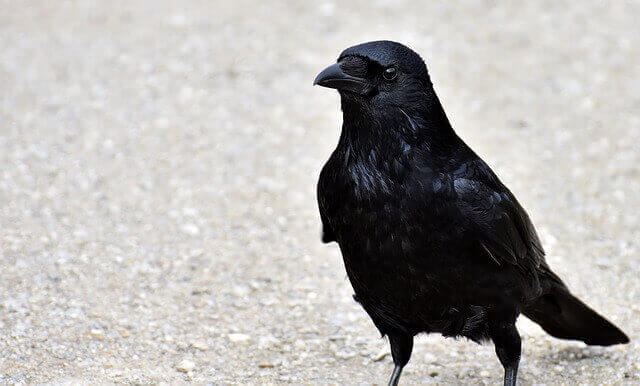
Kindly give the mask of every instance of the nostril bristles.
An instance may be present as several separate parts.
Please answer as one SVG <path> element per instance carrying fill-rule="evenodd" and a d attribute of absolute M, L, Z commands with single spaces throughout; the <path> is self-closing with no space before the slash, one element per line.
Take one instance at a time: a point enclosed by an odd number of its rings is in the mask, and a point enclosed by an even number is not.
<path fill-rule="evenodd" d="M 365 78 L 367 74 L 367 61 L 361 57 L 353 56 L 348 56 L 341 60 L 340 65 L 341 69 L 347 74 L 352 76 L 361 78 Z"/>

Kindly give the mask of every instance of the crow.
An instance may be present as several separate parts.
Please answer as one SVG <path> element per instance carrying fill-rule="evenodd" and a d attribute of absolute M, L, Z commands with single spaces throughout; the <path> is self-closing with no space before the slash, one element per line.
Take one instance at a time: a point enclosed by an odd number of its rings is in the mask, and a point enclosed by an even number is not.
<path fill-rule="evenodd" d="M 446 337 L 465 337 L 477 342 L 493 341 L 498 358 L 504 368 L 504 385 L 515 385 L 521 352 L 521 339 L 514 323 L 521 312 L 555 337 L 582 341 L 590 345 L 605 346 L 629 342 L 628 337 L 619 329 L 575 297 L 545 261 L 545 253 L 531 220 L 513 195 L 484 161 L 470 149 L 454 131 L 435 92 L 425 64 L 419 55 L 400 43 L 389 41 L 372 41 L 348 48 L 339 55 L 337 62 L 319 73 L 313 84 L 339 90 L 343 115 L 343 125 L 337 146 L 321 171 L 317 188 L 323 243 L 337 241 L 356 301 L 360 303 L 382 335 L 388 337 L 395 366 L 389 384 L 397 385 L 403 368 L 410 359 L 414 336 L 420 333 L 439 333 Z"/>

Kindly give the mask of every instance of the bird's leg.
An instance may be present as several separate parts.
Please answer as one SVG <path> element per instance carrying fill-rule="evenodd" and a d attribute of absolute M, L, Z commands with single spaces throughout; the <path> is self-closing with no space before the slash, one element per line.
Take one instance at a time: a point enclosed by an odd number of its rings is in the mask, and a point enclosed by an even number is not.
<path fill-rule="evenodd" d="M 505 386 L 516 386 L 516 381 L 518 368 L 521 352 L 521 340 L 515 325 L 515 320 L 511 321 L 503 321 L 490 322 L 490 334 L 495 346 L 496 353 L 505 370 L 504 383 Z"/>
<path fill-rule="evenodd" d="M 388 386 L 397 386 L 399 381 L 400 376 L 402 372 L 403 367 L 399 366 L 400 365 L 395 365 L 392 375 L 388 384 Z"/>
<path fill-rule="evenodd" d="M 397 385 L 403 369 L 409 360 L 411 356 L 413 345 L 413 336 L 404 332 L 394 332 L 392 333 L 388 333 L 392 357 L 395 365 L 394 370 L 389 382 L 389 386 L 395 386 Z"/>

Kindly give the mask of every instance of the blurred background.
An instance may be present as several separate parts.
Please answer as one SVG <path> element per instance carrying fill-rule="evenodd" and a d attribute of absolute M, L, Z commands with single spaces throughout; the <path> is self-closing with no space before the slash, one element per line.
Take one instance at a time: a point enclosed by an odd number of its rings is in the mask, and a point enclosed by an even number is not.
<path fill-rule="evenodd" d="M 523 336 L 522 384 L 640 383 L 640 221 L 640 52 L 639 1 L 431 2 L 421 5 L 411 1 L 0 1 L 0 382 L 67 382 L 358 383 L 386 383 L 392 367 L 385 342 L 353 298 L 336 244 L 321 245 L 315 191 L 319 171 L 337 142 L 341 121 L 337 92 L 312 86 L 313 77 L 347 47 L 367 40 L 391 39 L 408 45 L 425 57 L 436 89 L 456 130 L 494 169 L 527 209 L 540 234 L 551 266 L 579 296 L 626 331 L 633 343 L 607 349 L 553 339 L 522 318 L 518 325 Z M 403 383 L 499 383 L 503 373 L 491 347 L 433 336 L 419 338 Z"/>

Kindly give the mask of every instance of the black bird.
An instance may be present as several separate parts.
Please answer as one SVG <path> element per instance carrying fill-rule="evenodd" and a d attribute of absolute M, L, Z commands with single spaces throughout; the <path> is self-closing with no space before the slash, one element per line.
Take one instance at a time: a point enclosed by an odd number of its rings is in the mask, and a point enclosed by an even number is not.
<path fill-rule="evenodd" d="M 317 192 L 323 229 L 322 242 L 336 241 L 342 253 L 347 273 L 355 293 L 354 299 L 361 304 L 381 333 L 388 336 L 395 368 L 388 384 L 396 386 L 403 368 L 410 359 L 415 334 L 436 332 L 448 337 L 465 337 L 477 342 L 492 340 L 498 357 L 505 370 L 504 385 L 515 385 L 521 350 L 521 339 L 514 323 L 521 312 L 554 337 L 584 341 L 588 345 L 610 345 L 629 342 L 625 334 L 574 296 L 545 261 L 543 247 L 526 212 L 485 162 L 476 155 L 454 132 L 434 90 L 424 62 L 417 53 L 397 42 L 376 41 L 354 46 L 343 51 L 337 61 L 319 74 L 313 83 L 335 89 L 340 92 L 343 123 L 338 145 L 321 172 Z"/>

